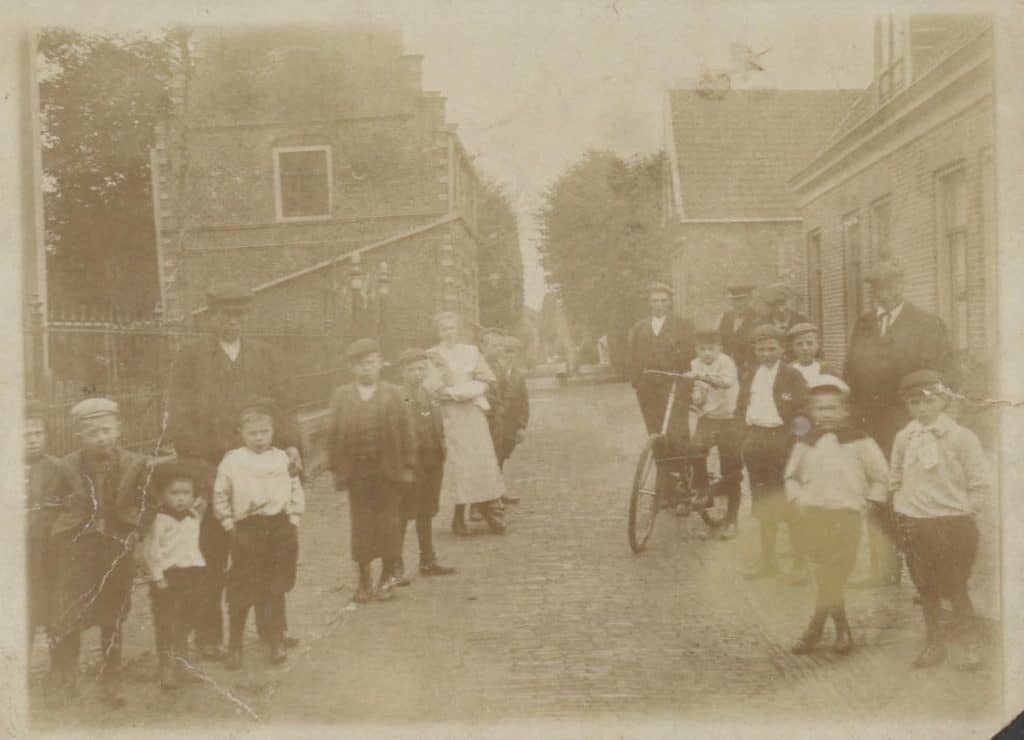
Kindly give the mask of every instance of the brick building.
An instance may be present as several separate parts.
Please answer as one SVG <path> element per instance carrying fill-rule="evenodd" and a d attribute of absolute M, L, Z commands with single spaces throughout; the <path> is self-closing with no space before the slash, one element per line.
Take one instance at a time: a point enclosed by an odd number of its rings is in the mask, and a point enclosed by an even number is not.
<path fill-rule="evenodd" d="M 354 290 L 358 285 L 367 309 L 389 327 L 395 341 L 423 343 L 433 340 L 432 314 L 443 309 L 455 310 L 472 322 L 477 320 L 476 207 L 478 180 L 453 125 L 446 121 L 444 97 L 421 89 L 421 57 L 404 54 L 400 32 L 391 28 L 346 26 L 335 28 L 205 28 L 191 31 L 186 47 L 192 63 L 190 73 L 174 81 L 173 110 L 160 128 L 152 157 L 162 298 L 167 316 L 182 322 L 201 321 L 208 285 L 230 278 L 255 290 L 253 324 L 268 330 L 333 330 L 350 335 L 367 331 L 353 325 Z M 381 287 L 389 287 L 387 301 L 381 302 Z"/>
<path fill-rule="evenodd" d="M 705 324 L 713 323 L 727 307 L 726 287 L 741 281 L 763 286 L 782 278 L 798 286 L 803 269 L 803 230 L 796 200 L 786 180 L 821 147 L 860 94 L 856 91 L 790 90 L 733 90 L 721 93 L 696 90 L 677 90 L 669 92 L 665 106 L 665 148 L 668 160 L 663 187 L 663 211 L 679 244 L 671 258 L 671 278 L 676 295 L 675 310 Z"/>
<path fill-rule="evenodd" d="M 885 17 L 876 23 L 874 80 L 822 150 L 791 179 L 799 201 L 807 265 L 806 282 L 812 316 L 823 325 L 826 361 L 837 366 L 843 362 L 850 331 L 858 315 L 870 308 L 862 274 L 882 256 L 889 255 L 906 270 L 906 300 L 943 317 L 965 368 L 966 394 L 983 396 L 993 388 L 996 363 L 997 298 L 994 271 L 996 261 L 993 87 L 993 33 L 991 21 L 981 17 L 928 15 L 905 18 Z"/>

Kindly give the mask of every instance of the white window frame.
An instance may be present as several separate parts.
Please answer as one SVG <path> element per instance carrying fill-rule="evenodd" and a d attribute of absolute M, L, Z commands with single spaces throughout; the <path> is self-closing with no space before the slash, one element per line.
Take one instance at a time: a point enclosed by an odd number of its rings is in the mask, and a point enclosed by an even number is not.
<path fill-rule="evenodd" d="M 878 66 L 876 72 L 876 78 L 878 85 L 878 104 L 884 104 L 911 84 L 910 24 L 907 16 L 899 14 L 887 14 L 878 18 L 878 27 L 879 31 Z M 898 84 L 893 83 L 893 74 L 897 66 L 902 66 L 902 77 Z M 902 31 L 902 43 L 898 49 L 894 43 L 897 27 Z"/>
<path fill-rule="evenodd" d="M 332 219 L 333 209 L 333 161 L 331 145 L 311 145 L 307 146 L 275 147 L 273 151 L 274 188 L 276 221 L 286 223 L 295 222 L 323 221 Z M 300 216 L 284 216 L 281 189 L 279 154 L 318 151 L 325 153 L 328 192 L 327 213 L 322 215 Z"/>

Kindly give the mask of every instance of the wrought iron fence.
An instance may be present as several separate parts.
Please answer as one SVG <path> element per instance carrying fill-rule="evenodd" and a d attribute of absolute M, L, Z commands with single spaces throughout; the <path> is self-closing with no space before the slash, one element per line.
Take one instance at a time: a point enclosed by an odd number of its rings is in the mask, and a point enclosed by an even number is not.
<path fill-rule="evenodd" d="M 69 411 L 81 399 L 101 395 L 117 401 L 121 408 L 123 445 L 152 454 L 161 452 L 167 392 L 175 358 L 182 347 L 204 336 L 204 332 L 190 331 L 164 323 L 160 316 L 102 315 L 87 312 L 53 311 L 45 324 L 37 307 L 24 331 L 26 388 L 30 396 L 44 403 L 47 409 L 50 454 L 61 455 L 75 449 Z M 281 358 L 293 404 L 299 411 L 324 405 L 333 389 L 344 382 L 347 375 L 343 349 L 358 337 L 350 331 L 334 331 L 329 324 L 324 327 L 302 327 L 246 332 L 275 348 Z M 400 332 L 389 332 L 388 343 L 397 346 L 407 339 Z"/>

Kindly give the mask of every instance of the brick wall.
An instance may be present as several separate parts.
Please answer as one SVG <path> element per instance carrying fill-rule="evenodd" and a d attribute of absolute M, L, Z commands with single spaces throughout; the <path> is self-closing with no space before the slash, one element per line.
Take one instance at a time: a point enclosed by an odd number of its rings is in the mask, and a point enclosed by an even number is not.
<path fill-rule="evenodd" d="M 699 325 L 713 325 L 728 307 L 727 288 L 731 284 L 746 283 L 763 287 L 784 277 L 800 292 L 803 288 L 802 228 L 798 222 L 707 223 L 681 223 L 678 240 L 679 249 L 671 259 L 672 282 L 677 293 L 674 309 L 682 315 L 690 317 Z M 804 296 L 798 295 L 797 306 L 805 305 Z"/>

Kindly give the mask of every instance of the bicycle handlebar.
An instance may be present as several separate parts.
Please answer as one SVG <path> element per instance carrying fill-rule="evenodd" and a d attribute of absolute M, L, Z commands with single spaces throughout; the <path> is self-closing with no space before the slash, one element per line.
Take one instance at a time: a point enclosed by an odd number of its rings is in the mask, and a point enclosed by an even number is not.
<path fill-rule="evenodd" d="M 652 370 L 643 370 L 642 373 L 652 374 L 656 374 L 675 377 L 680 378 L 690 378 L 692 375 L 681 373 L 677 373 L 668 371 Z"/>

